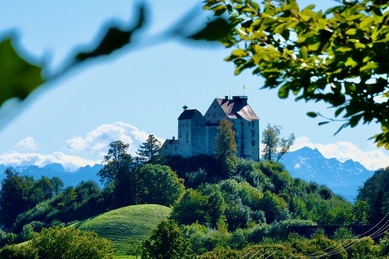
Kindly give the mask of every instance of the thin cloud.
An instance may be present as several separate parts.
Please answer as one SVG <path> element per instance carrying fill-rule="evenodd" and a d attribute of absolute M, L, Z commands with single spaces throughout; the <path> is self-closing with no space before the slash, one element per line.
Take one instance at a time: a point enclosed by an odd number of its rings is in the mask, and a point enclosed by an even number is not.
<path fill-rule="evenodd" d="M 92 154 L 97 155 L 102 158 L 107 153 L 109 144 L 113 141 L 120 140 L 130 145 L 129 150 L 129 154 L 135 155 L 139 145 L 143 143 L 147 138 L 149 134 L 145 132 L 140 130 L 134 126 L 130 124 L 121 122 L 116 122 L 112 124 L 104 124 L 91 131 L 87 133 L 85 137 L 77 136 L 67 141 L 67 149 L 73 151 L 84 152 L 88 152 Z"/>
<path fill-rule="evenodd" d="M 77 156 L 73 156 L 67 155 L 61 152 L 55 152 L 51 154 L 47 155 L 40 154 L 36 153 L 21 153 L 14 151 L 13 152 L 7 153 L 0 155 L 0 163 L 9 166 L 24 166 L 35 165 L 39 167 L 42 167 L 46 165 L 54 163 L 58 163 L 62 165 L 65 169 L 70 171 L 74 171 L 81 167 L 88 165 L 93 166 L 101 161 L 88 160 Z"/>
<path fill-rule="evenodd" d="M 308 147 L 313 149 L 317 148 L 323 156 L 327 158 L 335 158 L 342 162 L 350 159 L 354 161 L 358 161 L 360 163 L 365 167 L 370 170 L 375 170 L 389 166 L 389 156 L 384 153 L 381 149 L 375 149 L 367 151 L 363 151 L 361 150 L 351 142 L 341 141 L 336 142 L 338 143 L 322 144 L 317 144 L 313 143 L 306 137 L 302 137 L 300 138 L 296 138 L 295 143 L 292 147 L 291 151 L 300 149 L 304 147 Z"/>
<path fill-rule="evenodd" d="M 34 151 L 38 149 L 37 146 L 37 145 L 34 140 L 31 136 L 29 136 L 24 139 L 20 140 L 16 145 L 16 148 L 21 151 Z"/>

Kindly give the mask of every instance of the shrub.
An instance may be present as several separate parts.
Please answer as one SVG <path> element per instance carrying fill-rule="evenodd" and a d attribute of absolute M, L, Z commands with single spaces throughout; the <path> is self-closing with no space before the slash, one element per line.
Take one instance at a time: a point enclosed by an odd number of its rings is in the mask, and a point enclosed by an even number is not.
<path fill-rule="evenodd" d="M 66 228 L 57 226 L 42 230 L 39 234 L 35 235 L 29 244 L 32 248 L 37 249 L 39 258 L 52 259 L 56 259 L 60 258 L 67 259 L 74 259 L 78 258 L 87 259 L 110 259 L 114 257 L 112 242 L 104 238 L 99 238 L 96 233 L 87 231 L 82 233 L 71 226 Z"/>
<path fill-rule="evenodd" d="M 193 258 L 194 256 L 190 246 L 189 240 L 185 238 L 182 231 L 177 224 L 177 223 L 172 220 L 165 220 L 158 224 L 158 225 L 149 239 L 146 240 L 143 245 L 142 258 L 149 259 L 180 259 Z"/>
<path fill-rule="evenodd" d="M 199 257 L 199 259 L 223 259 L 238 258 L 242 258 L 242 253 L 239 251 L 233 250 L 226 248 L 218 248 L 210 252 L 204 254 Z"/>
<path fill-rule="evenodd" d="M 8 246 L 3 247 L 0 252 L 0 259 L 39 259 L 38 253 L 36 249 L 31 246 L 27 245 L 6 245 Z"/>

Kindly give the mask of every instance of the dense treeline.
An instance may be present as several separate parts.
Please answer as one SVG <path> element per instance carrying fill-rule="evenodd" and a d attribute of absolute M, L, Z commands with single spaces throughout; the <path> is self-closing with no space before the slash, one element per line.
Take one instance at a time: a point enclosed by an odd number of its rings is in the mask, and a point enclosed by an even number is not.
<path fill-rule="evenodd" d="M 12 169 L 7 169 L 0 193 L 0 245 L 2 246 L 31 239 L 44 228 L 61 225 L 65 225 L 100 214 L 108 210 L 134 204 L 147 204 L 154 203 L 172 207 L 171 224 L 177 224 L 175 236 L 181 240 L 185 252 L 189 257 L 195 254 L 207 258 L 227 258 L 232 254 L 242 255 L 252 250 L 274 251 L 273 259 L 277 253 L 290 256 L 305 255 L 317 252 L 336 243 L 337 238 L 350 239 L 344 242 L 354 242 L 366 252 L 357 252 L 365 255 L 372 254 L 379 255 L 388 245 L 388 237 L 383 238 L 379 244 L 370 239 L 356 239 L 350 230 L 340 231 L 331 238 L 319 233 L 309 239 L 289 233 L 288 226 L 332 225 L 345 226 L 353 224 L 380 224 L 384 229 L 378 234 L 383 235 L 386 221 L 380 222 L 389 210 L 388 188 L 389 168 L 379 170 L 360 188 L 356 203 L 352 204 L 323 185 L 292 178 L 282 164 L 272 161 L 255 162 L 238 159 L 222 168 L 226 168 L 227 172 L 220 170 L 220 160 L 211 156 L 198 156 L 189 158 L 175 157 L 162 157 L 154 153 L 148 157 L 146 151 L 142 160 L 128 154 L 128 145 L 120 141 L 111 142 L 109 151 L 104 160 L 104 168 L 98 173 L 105 186 L 102 190 L 96 182 L 89 181 L 64 188 L 62 181 L 58 178 L 48 178 L 43 176 L 36 180 L 32 177 L 21 176 Z M 347 249 L 339 248 L 338 258 L 351 258 Z M 153 238 L 165 235 L 166 225 L 159 228 Z M 148 251 L 159 251 L 154 247 L 149 247 Z M 148 241 L 149 246 L 158 242 Z M 320 246 L 314 242 L 324 242 Z M 145 251 L 145 256 L 152 256 Z"/>

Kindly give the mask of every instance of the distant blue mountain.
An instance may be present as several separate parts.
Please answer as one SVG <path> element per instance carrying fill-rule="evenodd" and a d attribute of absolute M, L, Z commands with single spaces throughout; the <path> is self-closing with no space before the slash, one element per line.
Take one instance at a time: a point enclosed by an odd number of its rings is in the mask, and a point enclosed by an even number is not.
<path fill-rule="evenodd" d="M 292 177 L 302 179 L 308 182 L 315 182 L 319 184 L 323 184 L 327 186 L 337 194 L 342 196 L 352 202 L 356 197 L 358 188 L 363 186 L 364 182 L 373 175 L 373 172 L 368 170 L 358 162 L 348 160 L 343 163 L 334 158 L 328 159 L 323 156 L 318 150 L 305 147 L 302 149 L 285 154 L 281 161 L 285 166 L 286 170 L 290 173 Z M 52 177 L 55 176 L 60 177 L 66 186 L 76 186 L 82 181 L 92 180 L 100 184 L 97 172 L 104 167 L 100 164 L 89 166 L 81 167 L 75 171 L 71 172 L 64 169 L 62 165 L 54 162 L 43 167 L 33 166 L 18 166 L 13 168 L 22 175 L 28 175 L 38 179 L 42 176 Z M 8 166 L 0 164 L 0 181 L 5 177 L 4 172 Z"/>
<path fill-rule="evenodd" d="M 19 166 L 13 167 L 20 175 L 24 175 L 33 176 L 37 181 L 41 176 L 45 176 L 50 178 L 55 176 L 60 178 L 64 182 L 65 186 L 74 186 L 78 185 L 82 181 L 87 181 L 92 180 L 100 184 L 99 179 L 100 179 L 97 175 L 98 171 L 104 167 L 100 164 L 96 164 L 93 166 L 86 166 L 78 168 L 77 170 L 73 172 L 65 170 L 61 164 L 57 163 L 52 163 L 54 164 L 49 164 L 43 167 L 39 167 L 34 165 L 26 166 Z M 4 172 L 9 166 L 4 165 L 0 163 L 0 182 L 5 176 Z"/>
<path fill-rule="evenodd" d="M 285 154 L 281 161 L 285 165 L 286 169 L 291 175 L 293 177 L 302 179 L 308 182 L 315 182 L 319 184 L 323 184 L 330 188 L 335 193 L 342 196 L 353 203 L 357 195 L 358 188 L 363 186 L 364 182 L 373 175 L 373 171 L 368 170 L 358 162 L 351 160 L 349 160 L 342 162 L 334 158 L 326 159 L 317 149 L 313 149 L 306 147 L 286 154 Z"/>

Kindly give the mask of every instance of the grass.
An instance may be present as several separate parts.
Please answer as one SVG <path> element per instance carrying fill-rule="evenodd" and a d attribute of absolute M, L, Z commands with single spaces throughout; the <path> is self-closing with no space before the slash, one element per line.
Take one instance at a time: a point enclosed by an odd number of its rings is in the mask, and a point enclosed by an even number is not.
<path fill-rule="evenodd" d="M 107 212 L 75 224 L 75 227 L 81 230 L 94 231 L 101 237 L 107 238 L 113 242 L 116 256 L 117 259 L 132 258 L 136 257 L 126 256 L 131 248 L 130 243 L 139 243 L 146 239 L 151 235 L 153 230 L 161 220 L 167 219 L 171 212 L 171 209 L 165 206 L 150 204 L 144 205 L 135 205 L 121 208 Z"/>

